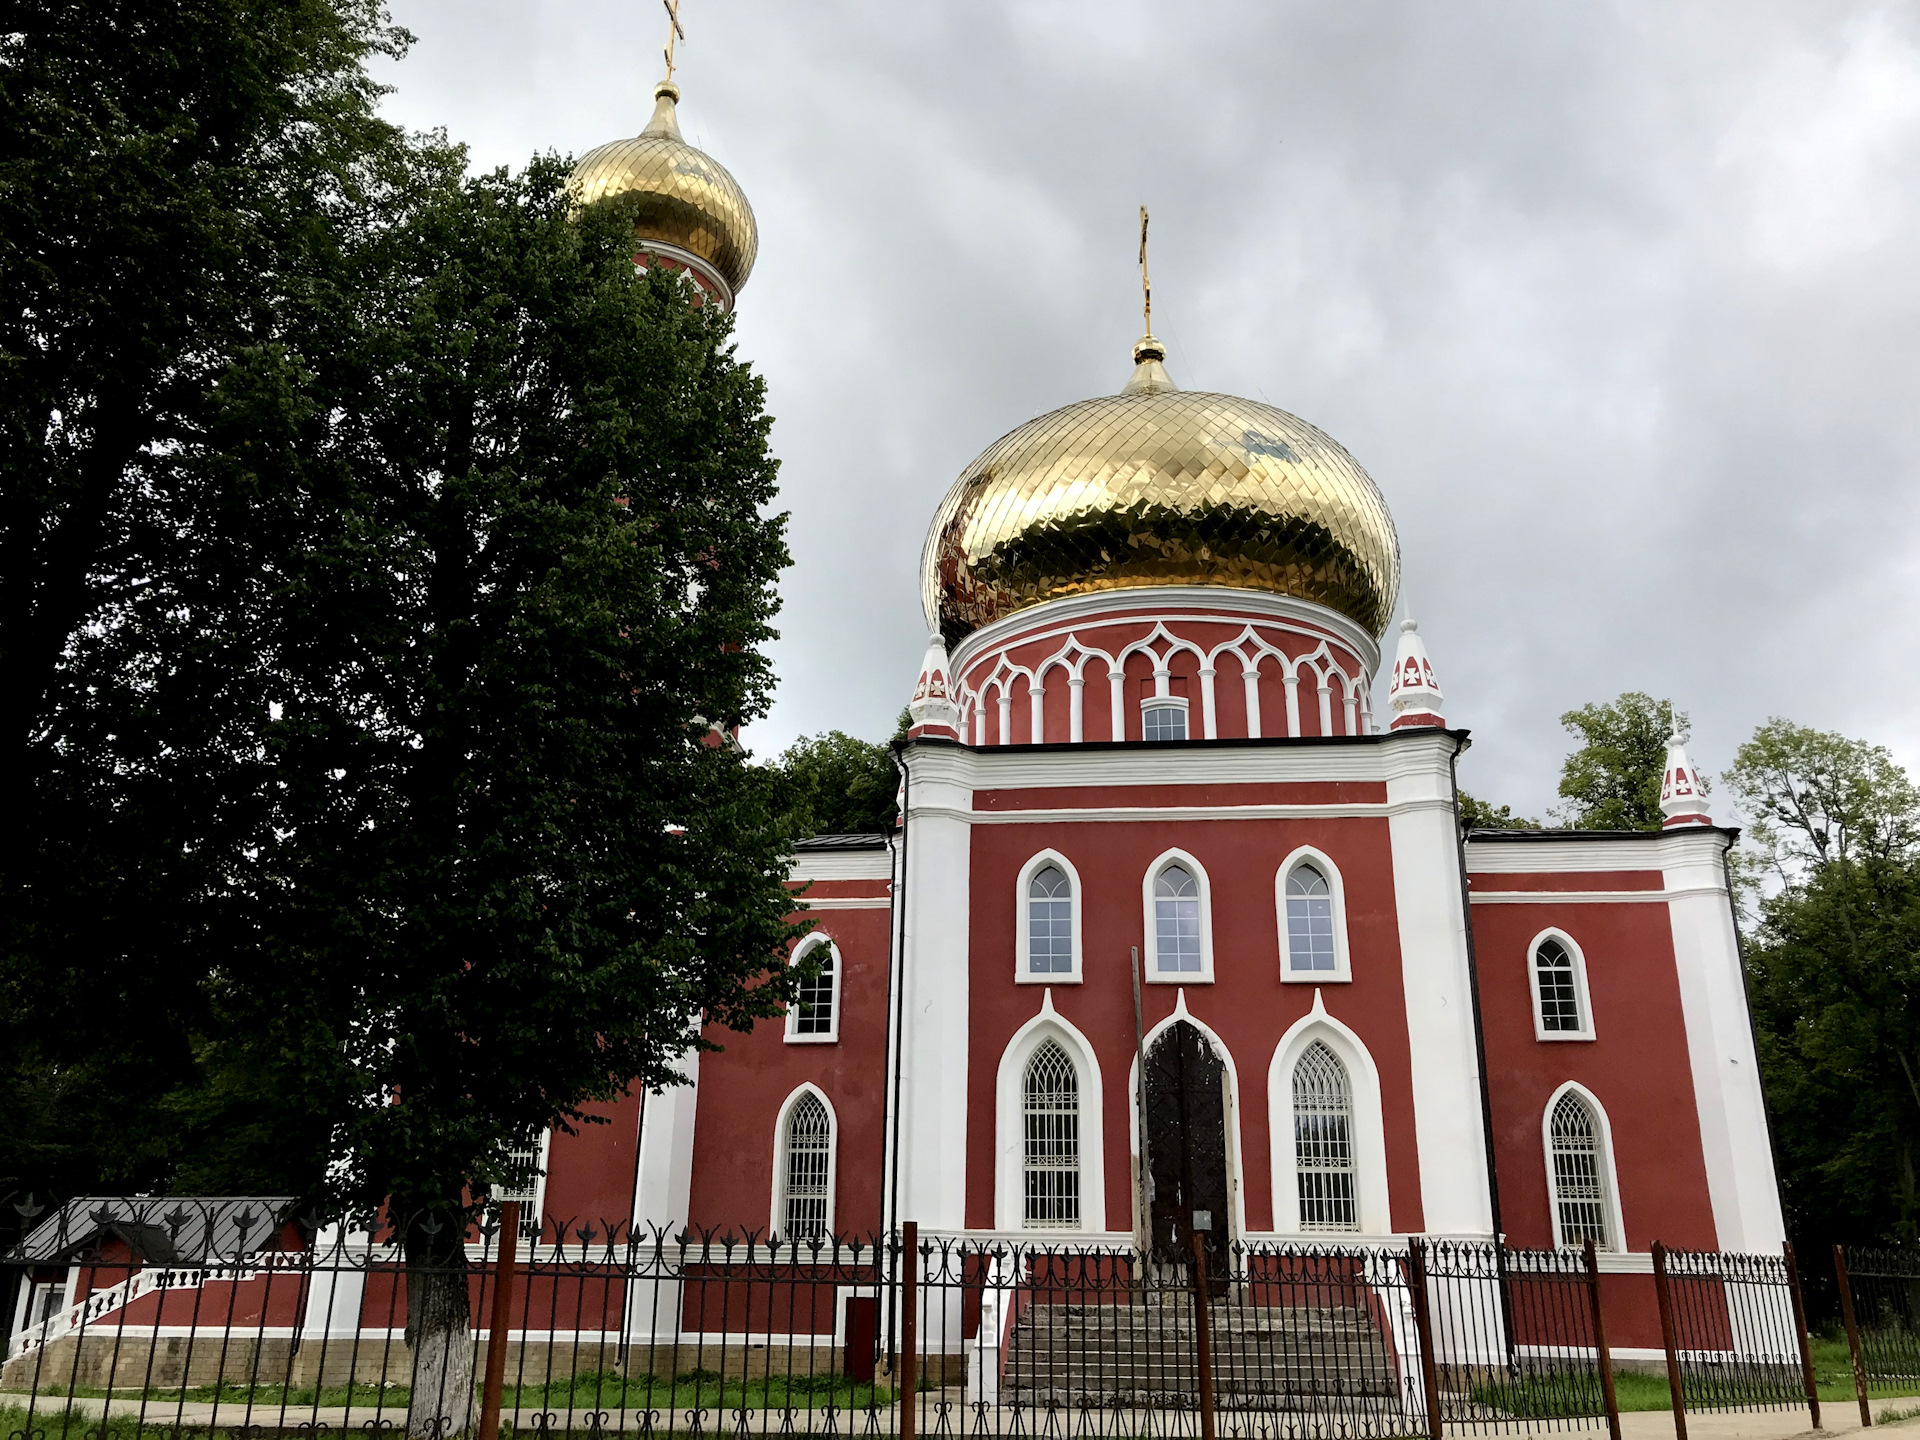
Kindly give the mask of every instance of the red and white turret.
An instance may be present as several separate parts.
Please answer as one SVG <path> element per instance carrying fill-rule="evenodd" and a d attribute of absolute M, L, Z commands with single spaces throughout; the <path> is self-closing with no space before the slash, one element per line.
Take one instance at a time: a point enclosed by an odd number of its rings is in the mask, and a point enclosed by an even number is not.
<path fill-rule="evenodd" d="M 908 708 L 912 723 L 908 733 L 910 738 L 930 738 L 959 739 L 959 711 L 953 700 L 947 652 L 941 634 L 936 630 L 931 634 L 911 703 Z"/>
<path fill-rule="evenodd" d="M 1685 737 L 1677 732 L 1669 736 L 1660 799 L 1664 828 L 1713 824 L 1707 809 L 1704 784 L 1686 749 Z"/>
<path fill-rule="evenodd" d="M 1402 623 L 1389 691 L 1389 701 L 1396 714 L 1389 727 L 1394 730 L 1422 727 L 1444 728 L 1445 722 L 1441 707 L 1444 699 L 1414 619 L 1406 618 Z"/>

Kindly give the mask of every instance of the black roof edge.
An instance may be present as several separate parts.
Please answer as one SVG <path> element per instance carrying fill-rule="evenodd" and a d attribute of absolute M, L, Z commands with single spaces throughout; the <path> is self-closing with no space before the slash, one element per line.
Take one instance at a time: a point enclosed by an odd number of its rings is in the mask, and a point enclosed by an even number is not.
<path fill-rule="evenodd" d="M 1413 727 L 1398 731 L 1383 731 L 1353 736 L 1245 737 L 1161 741 L 1097 741 L 1029 743 L 977 746 L 939 737 L 894 740 L 891 745 L 897 752 L 910 744 L 959 749 L 981 754 L 1144 751 L 1149 750 L 1220 750 L 1282 748 L 1330 748 L 1352 745 L 1374 745 L 1401 740 L 1414 735 L 1445 734 L 1458 740 L 1465 749 L 1471 734 L 1470 730 L 1432 727 Z"/>

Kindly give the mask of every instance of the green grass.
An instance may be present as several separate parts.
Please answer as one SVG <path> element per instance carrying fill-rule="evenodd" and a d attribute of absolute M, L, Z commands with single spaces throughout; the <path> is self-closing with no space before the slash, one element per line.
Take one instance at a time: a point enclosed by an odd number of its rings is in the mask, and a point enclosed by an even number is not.
<path fill-rule="evenodd" d="M 1881 1425 L 1897 1423 L 1920 1417 L 1920 1406 L 1896 1407 L 1888 1406 L 1882 1408 L 1875 1418 L 1874 1424 Z"/>

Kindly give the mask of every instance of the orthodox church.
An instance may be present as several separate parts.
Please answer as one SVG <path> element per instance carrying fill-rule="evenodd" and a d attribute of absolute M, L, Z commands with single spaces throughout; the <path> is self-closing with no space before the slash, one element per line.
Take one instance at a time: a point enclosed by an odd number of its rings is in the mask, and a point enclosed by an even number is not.
<path fill-rule="evenodd" d="M 1607 1275 L 1649 1275 L 1649 1245 L 1777 1253 L 1784 1234 L 1727 877 L 1733 831 L 1713 824 L 1681 736 L 1669 745 L 1659 832 L 1461 831 L 1456 765 L 1470 734 L 1450 718 L 1424 636 L 1397 608 L 1401 547 L 1383 491 L 1338 440 L 1278 407 L 1178 385 L 1149 329 L 1115 368 L 1116 389 L 1020 423 L 965 466 L 931 516 L 920 568 L 929 641 L 912 693 L 896 833 L 818 836 L 799 845 L 791 871 L 796 907 L 814 926 L 789 959 L 818 966 L 786 1019 L 683 1059 L 685 1085 L 604 1107 L 605 1123 L 546 1138 L 532 1203 L 550 1222 L 631 1217 L 641 1227 L 801 1237 L 868 1233 L 912 1219 L 928 1232 L 1175 1250 L 1260 1238 L 1505 1237 L 1517 1247 L 1597 1245 Z M 683 141 L 669 79 L 642 134 L 590 151 L 575 170 L 583 198 L 638 197 L 637 261 L 687 271 L 707 302 L 732 308 L 752 269 L 758 238 L 748 199 L 722 164 Z M 1659 1343 L 1650 1283 L 1618 1280 L 1622 1352 Z"/>

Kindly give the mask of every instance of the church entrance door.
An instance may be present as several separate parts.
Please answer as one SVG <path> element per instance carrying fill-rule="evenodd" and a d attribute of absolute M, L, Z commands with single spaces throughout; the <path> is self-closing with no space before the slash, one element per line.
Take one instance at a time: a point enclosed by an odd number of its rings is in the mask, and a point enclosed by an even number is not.
<path fill-rule="evenodd" d="M 1225 1066 L 1203 1033 L 1184 1019 L 1166 1028 L 1147 1053 L 1145 1134 L 1153 1184 L 1150 1214 L 1153 1258 L 1161 1263 L 1190 1264 L 1194 1233 L 1204 1236 L 1209 1276 L 1224 1277 L 1228 1272 L 1229 1252 Z"/>

